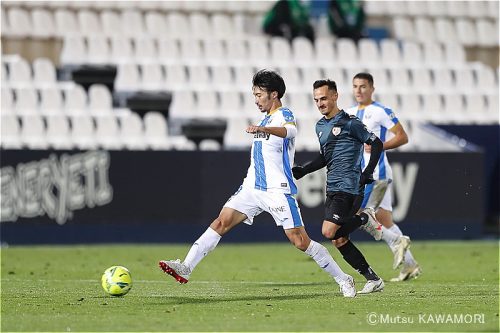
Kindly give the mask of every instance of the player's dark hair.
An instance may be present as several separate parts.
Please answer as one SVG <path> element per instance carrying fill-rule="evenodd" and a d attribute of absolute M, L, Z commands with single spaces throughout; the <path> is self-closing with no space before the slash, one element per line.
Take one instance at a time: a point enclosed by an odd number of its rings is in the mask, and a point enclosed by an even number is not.
<path fill-rule="evenodd" d="M 317 89 L 321 87 L 327 85 L 329 90 L 337 92 L 337 86 L 335 82 L 329 79 L 324 79 L 320 80 L 316 80 L 313 84 L 313 89 Z"/>
<path fill-rule="evenodd" d="M 357 74 L 353 77 L 353 81 L 355 79 L 362 79 L 366 80 L 371 84 L 369 85 L 373 86 L 374 82 L 373 76 L 371 74 L 364 72 L 362 72 Z"/>
<path fill-rule="evenodd" d="M 265 69 L 262 69 L 253 76 L 252 83 L 254 87 L 257 87 L 267 91 L 269 93 L 276 91 L 278 94 L 278 99 L 282 98 L 286 90 L 286 87 L 283 78 L 277 73 L 273 71 Z"/>

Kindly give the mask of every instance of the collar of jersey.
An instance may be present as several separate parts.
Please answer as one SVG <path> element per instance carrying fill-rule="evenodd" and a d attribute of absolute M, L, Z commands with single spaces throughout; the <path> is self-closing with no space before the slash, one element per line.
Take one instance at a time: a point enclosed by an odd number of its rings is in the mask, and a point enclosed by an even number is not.
<path fill-rule="evenodd" d="M 269 116 L 273 114 L 281 108 L 282 108 L 282 106 L 277 108 L 273 110 L 272 110 L 267 114 L 265 115 L 268 116 Z"/>
<path fill-rule="evenodd" d="M 363 110 L 367 108 L 369 106 L 374 104 L 375 102 L 376 101 L 372 101 L 370 104 L 366 105 L 358 104 L 358 110 Z"/>

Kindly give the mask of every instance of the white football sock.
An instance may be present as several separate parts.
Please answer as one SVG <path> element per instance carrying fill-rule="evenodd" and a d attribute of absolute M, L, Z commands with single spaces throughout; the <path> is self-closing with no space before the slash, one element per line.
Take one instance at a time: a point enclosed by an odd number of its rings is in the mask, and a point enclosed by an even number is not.
<path fill-rule="evenodd" d="M 405 254 L 404 261 L 405 264 L 408 265 L 412 266 L 416 264 L 416 262 L 414 258 L 409 249 L 408 249 Z M 396 234 L 400 236 L 404 234 L 402 232 L 400 229 L 397 224 L 393 224 L 393 225 L 389 230 Z"/>
<path fill-rule="evenodd" d="M 215 231 L 209 227 L 207 229 L 192 246 L 187 255 L 183 263 L 188 266 L 192 272 L 196 265 L 210 252 L 216 247 L 221 238 L 221 236 Z"/>
<path fill-rule="evenodd" d="M 310 244 L 306 250 L 305 253 L 309 255 L 322 269 L 333 277 L 337 283 L 347 280 L 347 276 L 338 265 L 334 260 L 326 248 L 322 245 L 312 240 L 311 240 Z"/>
<path fill-rule="evenodd" d="M 387 228 L 382 225 L 382 239 L 388 244 L 392 251 L 393 252 L 395 251 L 395 247 L 394 246 L 396 245 L 400 235 L 396 233 L 395 233 L 390 229 Z"/>

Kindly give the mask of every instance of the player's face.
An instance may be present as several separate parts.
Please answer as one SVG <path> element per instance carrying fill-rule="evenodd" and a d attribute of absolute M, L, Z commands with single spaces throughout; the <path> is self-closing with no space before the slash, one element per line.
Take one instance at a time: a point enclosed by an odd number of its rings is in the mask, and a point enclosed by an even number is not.
<path fill-rule="evenodd" d="M 371 103 L 372 101 L 372 95 L 374 91 L 374 87 L 370 84 L 368 80 L 357 78 L 353 80 L 353 94 L 356 100 L 359 104 L 367 105 Z"/>
<path fill-rule="evenodd" d="M 328 89 L 327 85 L 314 89 L 313 94 L 315 103 L 318 109 L 322 115 L 328 115 L 332 113 L 337 107 L 338 92 L 333 91 Z"/>
<path fill-rule="evenodd" d="M 253 92 L 254 98 L 255 103 L 261 112 L 270 112 L 273 105 L 272 93 L 267 92 L 265 89 L 262 89 L 258 87 L 254 86 L 253 88 Z"/>

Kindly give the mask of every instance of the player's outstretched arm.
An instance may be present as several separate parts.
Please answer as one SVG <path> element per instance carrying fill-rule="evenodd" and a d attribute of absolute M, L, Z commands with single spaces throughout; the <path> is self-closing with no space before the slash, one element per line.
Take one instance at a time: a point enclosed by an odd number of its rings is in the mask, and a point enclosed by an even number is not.
<path fill-rule="evenodd" d="M 287 132 L 288 134 L 287 128 L 283 127 L 271 127 L 259 126 L 251 125 L 247 127 L 246 132 L 249 133 L 256 133 L 260 132 L 262 133 L 266 133 L 277 136 L 283 138 L 287 137 Z"/>
<path fill-rule="evenodd" d="M 295 179 L 299 179 L 310 173 L 314 172 L 326 166 L 326 161 L 323 155 L 324 154 L 319 153 L 317 157 L 313 160 L 309 162 L 308 162 L 303 166 L 296 166 L 292 168 L 292 172 Z"/>

